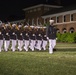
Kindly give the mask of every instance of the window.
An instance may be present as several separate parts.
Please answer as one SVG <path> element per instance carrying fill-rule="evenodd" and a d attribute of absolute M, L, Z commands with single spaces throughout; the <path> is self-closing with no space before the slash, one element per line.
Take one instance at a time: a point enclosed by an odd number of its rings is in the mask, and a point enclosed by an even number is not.
<path fill-rule="evenodd" d="M 73 14 L 71 14 L 71 21 L 73 21 Z"/>
<path fill-rule="evenodd" d="M 42 8 L 38 8 L 38 11 L 42 10 L 40 9 Z"/>
<path fill-rule="evenodd" d="M 66 28 L 63 28 L 62 32 L 65 33 L 66 33 Z"/>
<path fill-rule="evenodd" d="M 49 8 L 44 8 L 45 11 L 49 11 Z"/>
<path fill-rule="evenodd" d="M 29 11 L 28 12 L 29 14 Z"/>
<path fill-rule="evenodd" d="M 57 23 L 59 23 L 59 17 L 57 17 Z"/>
<path fill-rule="evenodd" d="M 74 33 L 74 28 L 72 26 L 70 29 L 70 33 Z"/>
<path fill-rule="evenodd" d="M 57 29 L 57 33 L 60 33 L 60 31 L 61 30 Z"/>
<path fill-rule="evenodd" d="M 47 19 L 45 19 L 45 23 L 47 23 Z"/>
<path fill-rule="evenodd" d="M 64 16 L 64 22 L 66 22 L 66 16 Z"/>
<path fill-rule="evenodd" d="M 40 25 L 40 22 L 38 18 L 38 25 Z"/>
<path fill-rule="evenodd" d="M 29 11 L 32 12 L 32 10 Z"/>
<path fill-rule="evenodd" d="M 36 9 L 34 9 L 34 11 L 35 13 Z"/>

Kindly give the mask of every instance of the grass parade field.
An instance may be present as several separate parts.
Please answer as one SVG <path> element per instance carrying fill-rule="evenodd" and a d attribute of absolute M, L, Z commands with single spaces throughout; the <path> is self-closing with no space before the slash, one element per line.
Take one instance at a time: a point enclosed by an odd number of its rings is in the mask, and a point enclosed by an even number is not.
<path fill-rule="evenodd" d="M 10 51 L 6 52 L 2 51 L 0 54 L 0 75 L 76 75 L 76 44 L 66 44 L 62 43 L 61 45 L 61 43 L 57 43 L 56 47 L 54 47 L 58 50 L 54 51 L 54 53 L 53 54 L 49 54 L 48 51 L 49 50 L 43 51 L 44 50 L 40 51 L 35 50 L 34 52 L 30 51 L 26 52 L 27 51 L 17 52 L 19 51 L 14 52 Z"/>

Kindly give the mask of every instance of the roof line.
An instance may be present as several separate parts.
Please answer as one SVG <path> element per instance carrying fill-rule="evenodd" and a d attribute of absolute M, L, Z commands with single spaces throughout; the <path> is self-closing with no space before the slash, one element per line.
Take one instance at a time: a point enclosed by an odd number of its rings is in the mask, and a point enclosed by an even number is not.
<path fill-rule="evenodd" d="M 61 6 L 52 5 L 44 4 L 38 4 L 40 5 L 31 6 L 24 9 L 23 8 L 24 11 L 28 10 L 39 7 L 43 6 L 48 7 L 59 8 L 63 7 Z"/>

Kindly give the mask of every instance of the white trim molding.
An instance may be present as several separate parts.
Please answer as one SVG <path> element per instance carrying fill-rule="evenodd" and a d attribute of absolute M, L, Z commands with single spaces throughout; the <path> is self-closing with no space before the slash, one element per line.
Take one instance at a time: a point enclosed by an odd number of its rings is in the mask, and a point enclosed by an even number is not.
<path fill-rule="evenodd" d="M 58 23 L 54 23 L 54 25 L 58 25 L 65 24 L 76 23 L 76 21 L 72 21 L 70 22 L 66 22 Z"/>
<path fill-rule="evenodd" d="M 53 14 L 42 16 L 42 18 L 45 18 L 57 16 L 70 14 L 76 13 L 76 10 L 69 10 L 71 11 L 67 11 L 59 13 Z"/>

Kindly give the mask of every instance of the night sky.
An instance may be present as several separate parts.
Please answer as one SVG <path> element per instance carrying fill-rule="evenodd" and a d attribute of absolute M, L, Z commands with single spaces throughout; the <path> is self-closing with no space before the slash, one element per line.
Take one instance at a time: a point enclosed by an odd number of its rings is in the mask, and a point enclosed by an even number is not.
<path fill-rule="evenodd" d="M 30 6 L 36 4 L 34 5 L 41 3 L 39 4 L 46 3 L 48 4 L 49 2 L 49 4 L 58 5 L 66 6 L 74 4 L 76 4 L 74 0 L 60 0 L 61 2 L 61 4 L 58 4 L 58 0 L 0 0 L 0 20 L 5 21 L 7 21 L 9 17 L 13 17 L 11 16 L 16 17 L 23 17 L 24 15 L 24 11 L 21 9 L 23 9 Z"/>

